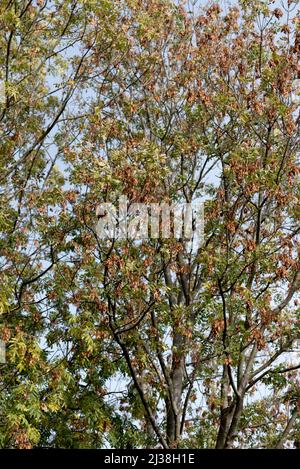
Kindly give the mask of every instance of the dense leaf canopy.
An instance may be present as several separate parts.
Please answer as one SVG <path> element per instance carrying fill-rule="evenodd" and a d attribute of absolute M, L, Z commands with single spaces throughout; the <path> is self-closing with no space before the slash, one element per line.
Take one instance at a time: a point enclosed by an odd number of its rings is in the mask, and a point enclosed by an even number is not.
<path fill-rule="evenodd" d="M 0 365 L 0 448 L 60 447 L 65 448 L 236 448 L 300 447 L 300 349 L 300 237 L 299 91 L 300 23 L 297 1 L 285 0 L 279 9 L 273 1 L 244 0 L 223 8 L 223 2 L 190 4 L 165 0 L 0 0 L 0 335 L 6 346 L 6 362 Z M 205 240 L 199 249 L 191 251 L 185 239 L 101 239 L 96 232 L 96 207 L 103 202 L 117 203 L 122 194 L 132 203 L 161 203 L 205 201 Z"/>

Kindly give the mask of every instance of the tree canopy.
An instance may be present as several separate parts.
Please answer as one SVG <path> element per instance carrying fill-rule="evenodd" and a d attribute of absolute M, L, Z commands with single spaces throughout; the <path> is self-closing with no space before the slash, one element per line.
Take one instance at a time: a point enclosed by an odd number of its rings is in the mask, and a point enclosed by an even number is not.
<path fill-rule="evenodd" d="M 232 4 L 162 0 L 0 0 L 0 336 L 6 347 L 6 362 L 0 364 L 0 448 L 52 447 L 57 448 L 291 448 L 300 446 L 300 302 L 300 188 L 299 139 L 300 19 L 296 1 L 285 0 L 280 9 L 273 1 L 241 0 Z M 102 239 L 97 233 L 97 206 L 105 201 L 116 205 L 122 195 L 132 203 L 163 203 L 205 201 L 205 237 L 202 245 L 192 251 L 184 238 Z"/>

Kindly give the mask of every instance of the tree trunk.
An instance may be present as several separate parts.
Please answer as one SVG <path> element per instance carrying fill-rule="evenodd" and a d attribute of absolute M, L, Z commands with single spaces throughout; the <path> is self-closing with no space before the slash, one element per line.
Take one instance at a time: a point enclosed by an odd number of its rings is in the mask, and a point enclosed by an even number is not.
<path fill-rule="evenodd" d="M 180 433 L 181 413 L 182 413 L 181 404 L 185 371 L 185 356 L 182 351 L 183 349 L 184 338 L 180 334 L 176 334 L 173 341 L 174 349 L 177 351 L 173 353 L 171 379 L 171 384 L 172 388 L 166 401 L 167 419 L 167 440 L 169 447 L 174 448 L 178 447 Z"/>

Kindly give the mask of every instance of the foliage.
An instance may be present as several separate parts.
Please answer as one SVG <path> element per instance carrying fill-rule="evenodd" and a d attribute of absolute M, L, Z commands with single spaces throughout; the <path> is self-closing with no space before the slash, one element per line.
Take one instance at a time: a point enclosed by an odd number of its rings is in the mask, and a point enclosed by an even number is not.
<path fill-rule="evenodd" d="M 182 3 L 169 0 L 35 0 L 0 1 L 0 92 L 0 261 L 0 337 L 6 344 L 7 363 L 0 365 L 0 447 L 11 448 L 54 447 L 70 448 L 131 447 L 198 448 L 252 448 L 291 447 L 299 441 L 299 291 L 300 287 L 299 238 L 300 191 L 299 136 L 300 19 L 296 1 L 284 1 L 284 9 L 276 8 L 273 1 L 241 2 L 223 11 L 219 2 L 199 5 L 191 12 Z M 102 240 L 96 233 L 96 207 L 103 202 L 117 203 L 121 195 L 141 203 L 205 200 L 205 242 L 195 253 L 184 239 Z"/>

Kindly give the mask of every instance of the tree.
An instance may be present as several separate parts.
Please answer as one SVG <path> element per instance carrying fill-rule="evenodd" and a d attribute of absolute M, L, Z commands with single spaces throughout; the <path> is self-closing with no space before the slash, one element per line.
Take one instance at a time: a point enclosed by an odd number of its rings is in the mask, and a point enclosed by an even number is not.
<path fill-rule="evenodd" d="M 1 20 L 5 26 L 1 39 L 6 54 L 0 66 L 4 87 L 1 156 L 2 171 L 1 214 L 2 305 L 1 336 L 7 343 L 7 363 L 1 366 L 1 398 L 4 417 L 0 440 L 3 447 L 55 446 L 62 447 L 101 447 L 108 442 L 112 447 L 215 448 L 286 447 L 299 440 L 299 276 L 299 89 L 299 22 L 295 2 L 287 1 L 282 11 L 270 1 L 241 2 L 223 11 L 217 2 L 189 11 L 186 6 L 166 0 L 81 1 L 60 2 L 3 2 Z M 96 229 L 96 207 L 105 201 L 116 205 L 124 194 L 131 203 L 142 204 L 205 201 L 205 241 L 194 251 L 185 238 L 102 239 Z"/>

